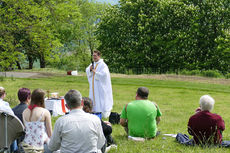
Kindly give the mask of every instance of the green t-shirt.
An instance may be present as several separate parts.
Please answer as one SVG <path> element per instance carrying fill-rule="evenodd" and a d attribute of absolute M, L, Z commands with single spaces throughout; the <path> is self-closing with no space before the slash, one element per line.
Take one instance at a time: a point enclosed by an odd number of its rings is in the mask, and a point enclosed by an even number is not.
<path fill-rule="evenodd" d="M 161 116 L 162 114 L 159 109 L 159 108 L 156 107 L 154 103 L 148 100 L 137 100 L 130 102 L 127 107 L 127 111 L 126 113 L 125 106 L 124 107 L 121 114 L 121 118 L 126 119 L 128 119 L 128 123 L 129 135 L 134 137 L 138 137 L 151 138 L 155 136 L 157 131 L 156 118 L 157 117 Z"/>

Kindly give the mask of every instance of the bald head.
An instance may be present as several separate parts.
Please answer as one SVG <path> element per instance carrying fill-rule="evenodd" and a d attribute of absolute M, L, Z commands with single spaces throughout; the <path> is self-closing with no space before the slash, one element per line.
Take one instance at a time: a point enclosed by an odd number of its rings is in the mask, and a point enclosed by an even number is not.
<path fill-rule="evenodd" d="M 137 96 L 143 99 L 148 99 L 149 91 L 149 89 L 145 87 L 139 87 L 137 90 Z"/>

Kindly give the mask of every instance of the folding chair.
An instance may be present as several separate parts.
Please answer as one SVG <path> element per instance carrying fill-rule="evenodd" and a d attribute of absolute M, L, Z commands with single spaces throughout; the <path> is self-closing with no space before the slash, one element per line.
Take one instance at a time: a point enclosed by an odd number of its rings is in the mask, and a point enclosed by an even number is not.
<path fill-rule="evenodd" d="M 2 152 L 6 153 L 9 152 L 10 144 L 11 146 L 12 142 L 23 135 L 24 135 L 25 131 L 25 129 L 23 125 L 19 119 L 15 116 L 10 115 L 4 112 L 0 112 L 0 153 Z"/>

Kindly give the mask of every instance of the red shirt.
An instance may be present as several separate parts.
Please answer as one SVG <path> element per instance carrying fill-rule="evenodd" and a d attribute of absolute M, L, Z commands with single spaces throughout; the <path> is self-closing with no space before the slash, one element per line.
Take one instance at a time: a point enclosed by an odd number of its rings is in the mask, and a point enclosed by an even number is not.
<path fill-rule="evenodd" d="M 221 143 L 222 139 L 222 131 L 224 131 L 225 127 L 225 125 L 223 119 L 219 115 L 211 113 L 212 112 L 206 111 L 201 111 L 197 113 L 190 117 L 188 124 L 188 133 L 193 136 L 194 140 L 196 144 L 217 144 Z"/>

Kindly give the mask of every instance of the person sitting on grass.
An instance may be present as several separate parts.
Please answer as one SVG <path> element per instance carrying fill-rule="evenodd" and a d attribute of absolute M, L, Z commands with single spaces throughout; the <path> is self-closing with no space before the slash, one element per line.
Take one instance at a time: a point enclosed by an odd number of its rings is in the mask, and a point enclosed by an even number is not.
<path fill-rule="evenodd" d="M 0 87 L 0 112 L 4 112 L 10 114 L 10 115 L 14 115 L 14 113 L 11 108 L 8 102 L 5 102 L 4 99 L 6 96 L 6 92 L 4 88 L 2 87 Z"/>
<path fill-rule="evenodd" d="M 43 152 L 47 153 L 51 151 L 48 150 L 47 144 L 52 134 L 52 130 L 51 117 L 50 113 L 45 107 L 44 101 L 45 97 L 45 92 L 41 89 L 36 89 L 32 92 L 31 97 L 31 102 L 29 106 L 24 111 L 22 117 L 23 115 L 23 121 L 25 126 L 26 132 L 25 138 L 22 143 L 23 148 L 25 152 Z"/>
<path fill-rule="evenodd" d="M 139 87 L 136 93 L 136 97 L 135 98 L 136 100 L 129 103 L 125 106 L 124 107 L 121 114 L 120 124 L 124 127 L 125 127 L 125 131 L 127 132 L 128 136 L 134 137 L 149 138 L 154 138 L 157 134 L 157 126 L 160 121 L 160 117 L 162 114 L 159 108 L 155 103 L 148 100 L 149 91 L 148 88 L 144 87 Z"/>
<path fill-rule="evenodd" d="M 20 102 L 20 104 L 19 104 L 12 109 L 14 113 L 21 121 L 22 123 L 23 121 L 22 114 L 25 109 L 27 108 L 30 103 L 31 97 L 31 93 L 30 89 L 26 88 L 20 88 L 18 91 L 18 98 Z"/>
<path fill-rule="evenodd" d="M 20 88 L 18 91 L 18 98 L 20 102 L 20 104 L 19 104 L 12 109 L 15 115 L 19 118 L 22 123 L 23 123 L 23 119 L 22 115 L 23 111 L 27 108 L 30 103 L 31 97 L 31 93 L 30 89 L 26 88 Z M 17 138 L 17 143 L 19 150 L 17 151 L 21 152 L 25 152 L 24 151 L 20 143 L 23 141 L 24 137 L 24 135 L 18 139 Z"/>
<path fill-rule="evenodd" d="M 195 114 L 191 116 L 188 122 L 188 133 L 193 136 L 194 142 L 194 144 L 200 144 L 204 145 L 209 144 L 207 145 L 214 144 L 221 144 L 222 140 L 222 133 L 225 129 L 225 124 L 221 116 L 216 114 L 212 113 L 211 112 L 214 106 L 215 101 L 214 100 L 211 96 L 207 95 L 205 95 L 200 98 L 200 108 L 197 109 Z"/>
<path fill-rule="evenodd" d="M 111 135 L 112 131 L 112 127 L 110 122 L 106 121 L 102 121 L 101 119 L 101 123 L 104 135 L 106 139 L 107 143 L 107 147 L 111 146 L 109 145 L 114 145 L 115 147 L 115 144 L 113 140 Z M 88 113 L 92 113 L 92 101 L 91 99 L 87 97 L 84 97 L 82 98 L 84 103 L 83 110 Z"/>
<path fill-rule="evenodd" d="M 91 153 L 95 152 L 99 153 L 101 152 L 101 148 L 104 146 L 105 142 L 105 138 L 102 130 L 101 123 L 100 119 L 96 116 L 88 113 L 85 113 L 82 109 L 83 104 L 82 97 L 80 92 L 76 90 L 69 90 L 64 97 L 68 108 L 70 110 L 69 114 L 63 116 L 59 118 L 58 119 L 55 124 L 53 134 L 49 143 L 49 149 L 52 151 L 56 151 L 60 149 L 60 153 Z"/>

